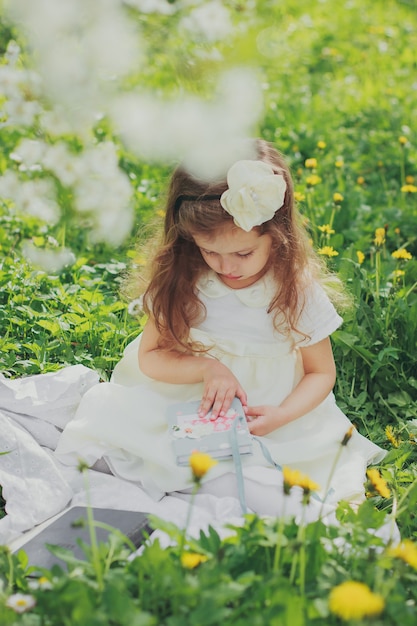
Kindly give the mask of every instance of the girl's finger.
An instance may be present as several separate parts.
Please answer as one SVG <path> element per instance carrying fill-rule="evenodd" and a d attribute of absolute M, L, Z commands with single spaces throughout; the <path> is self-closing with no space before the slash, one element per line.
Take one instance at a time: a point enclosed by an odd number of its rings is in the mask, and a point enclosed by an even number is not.
<path fill-rule="evenodd" d="M 198 412 L 198 414 L 202 417 L 203 417 L 207 414 L 211 407 L 212 407 L 215 395 L 214 393 L 207 393 L 207 394 L 203 396 Z"/>
<path fill-rule="evenodd" d="M 239 388 L 236 392 L 236 396 L 240 401 L 243 407 L 247 407 L 247 396 L 243 389 Z"/>

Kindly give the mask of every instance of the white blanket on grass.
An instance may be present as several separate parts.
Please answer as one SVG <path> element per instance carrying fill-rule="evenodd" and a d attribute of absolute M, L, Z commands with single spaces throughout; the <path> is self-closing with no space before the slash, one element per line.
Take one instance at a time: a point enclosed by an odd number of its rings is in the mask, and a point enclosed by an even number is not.
<path fill-rule="evenodd" d="M 6 516 L 0 520 L 0 545 L 9 545 L 12 550 L 19 548 L 32 536 L 70 506 L 90 504 L 95 507 L 149 512 L 181 526 L 185 524 L 189 502 L 186 496 L 167 496 L 156 502 L 137 484 L 121 480 L 114 476 L 93 470 L 81 474 L 76 468 L 65 466 L 53 455 L 62 429 L 73 416 L 83 394 L 92 386 L 99 383 L 98 375 L 92 370 L 81 365 L 76 365 L 63 368 L 57 372 L 36 375 L 10 380 L 0 374 L 0 483 L 6 503 Z M 192 535 L 211 525 L 220 529 L 226 522 L 237 521 L 242 517 L 237 499 L 201 495 L 196 498 L 189 530 Z"/>

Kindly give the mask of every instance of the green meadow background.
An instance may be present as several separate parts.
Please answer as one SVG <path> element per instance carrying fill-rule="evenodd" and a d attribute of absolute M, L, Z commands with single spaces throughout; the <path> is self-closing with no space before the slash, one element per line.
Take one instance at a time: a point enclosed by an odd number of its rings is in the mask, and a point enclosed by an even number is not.
<path fill-rule="evenodd" d="M 393 503 L 402 503 L 394 514 L 403 536 L 415 540 L 417 533 L 416 507 L 417 366 L 417 157 L 416 115 L 417 109 L 417 9 L 414 0 L 350 0 L 343 2 L 292 0 L 259 1 L 255 3 L 228 2 L 235 24 L 246 21 L 241 33 L 216 45 L 222 58 L 195 53 L 205 46 L 183 40 L 177 30 L 177 16 L 143 15 L 140 23 L 147 38 L 149 61 L 133 80 L 168 98 L 187 91 L 208 99 L 220 70 L 239 65 L 253 68 L 262 86 L 262 113 L 253 133 L 273 142 L 288 158 L 295 182 L 299 207 L 314 245 L 344 282 L 354 305 L 344 313 L 344 324 L 332 337 L 338 375 L 335 391 L 338 404 L 361 432 L 389 451 L 379 470 L 391 489 L 391 498 L 374 495 L 371 502 L 382 512 L 392 512 Z M 7 200 L 0 200 L 0 369 L 7 378 L 53 371 L 78 362 L 97 370 L 106 381 L 128 342 L 140 331 L 143 320 L 120 294 L 121 281 L 131 263 L 139 265 L 146 263 L 144 239 L 162 223 L 164 193 L 173 163 L 143 161 L 124 146 L 106 120 L 98 121 L 93 131 L 96 143 L 109 138 L 118 144 L 120 168 L 130 176 L 136 220 L 130 236 L 118 247 L 90 242 L 87 229 L 71 214 L 53 227 L 14 209 Z M 55 274 L 29 264 L 20 247 L 26 238 L 42 249 L 52 245 L 69 245 L 75 256 L 74 263 Z M 4 126 L 0 127 L 0 175 L 17 166 L 10 156 L 21 137 L 37 138 L 40 129 Z M 9 38 L 16 38 L 22 43 L 23 63 L 31 64 L 22 34 L 4 20 L 0 34 L 0 52 L 4 53 Z M 394 610 L 375 624 L 397 624 Z M 412 624 L 412 613 L 402 612 L 402 624 Z M 81 139 L 69 136 L 68 141 L 74 145 Z M 335 624 L 341 621 L 319 621 L 310 622 Z M 62 191 L 63 206 L 69 200 Z M 311 623 L 294 619 L 293 624 Z"/>
<path fill-rule="evenodd" d="M 409 438 L 405 420 L 416 417 L 417 260 L 417 160 L 415 124 L 417 105 L 417 17 L 413 1 L 330 3 L 287 0 L 283 2 L 259 2 L 242 37 L 219 44 L 223 56 L 221 61 L 193 57 L 192 72 L 186 58 L 198 48 L 198 44 L 179 45 L 175 17 L 148 15 L 142 24 L 148 37 L 150 62 L 135 80 L 169 97 L 187 90 L 207 98 L 220 69 L 241 65 L 254 68 L 262 85 L 263 111 L 254 133 L 271 141 L 288 157 L 294 177 L 301 212 L 309 228 L 314 246 L 323 248 L 330 267 L 338 272 L 354 298 L 354 309 L 345 313 L 345 325 L 334 336 L 334 348 L 338 367 L 337 398 L 358 427 L 382 444 L 387 423 Z M 137 237 L 145 238 L 151 224 L 162 222 L 163 195 L 172 164 L 142 162 L 119 143 L 120 166 L 131 178 L 135 207 L 135 225 L 124 246 L 90 245 L 84 223 L 64 222 L 52 228 L 11 208 L 5 199 L 0 206 L 1 284 L 0 323 L 1 369 L 7 377 L 52 371 L 68 364 L 81 363 L 94 368 L 107 380 L 126 343 L 139 331 L 141 320 L 128 314 L 128 303 L 120 297 L 119 284 L 128 264 L 146 262 L 140 246 L 136 249 Z M 20 243 L 28 238 L 41 249 L 50 245 L 51 238 L 73 250 L 76 262 L 57 274 L 27 264 Z M 1 131 L 0 171 L 17 168 L 10 155 L 21 137 L 39 137 L 37 127 L 25 129 L 4 126 Z M 117 139 L 103 120 L 94 129 L 96 140 Z M 2 40 L 3 52 L 8 39 L 19 34 L 12 27 L 3 25 Z M 245 6 L 230 2 L 236 22 L 245 17 Z M 375 230 L 385 228 L 384 243 L 375 246 Z M 391 252 L 404 248 L 411 258 L 394 259 Z M 334 202 L 335 192 L 343 198 Z"/>

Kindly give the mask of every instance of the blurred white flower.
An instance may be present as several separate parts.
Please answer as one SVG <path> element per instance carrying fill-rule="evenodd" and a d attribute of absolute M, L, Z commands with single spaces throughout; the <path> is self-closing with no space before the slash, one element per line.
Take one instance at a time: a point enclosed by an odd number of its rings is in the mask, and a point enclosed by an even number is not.
<path fill-rule="evenodd" d="M 65 267 L 71 266 L 75 263 L 76 258 L 73 252 L 67 248 L 53 249 L 40 248 L 35 246 L 30 240 L 25 240 L 22 245 L 22 252 L 26 259 L 32 264 L 41 268 L 47 272 L 57 272 L 61 270 Z"/>
<path fill-rule="evenodd" d="M 141 12 L 147 14 L 154 13 L 158 13 L 166 15 L 171 15 L 177 10 L 175 4 L 170 3 L 165 0 L 124 0 L 124 3 Z"/>
<path fill-rule="evenodd" d="M 102 177 L 111 176 L 116 172 L 120 172 L 118 165 L 118 156 L 116 147 L 114 143 L 110 141 L 106 141 L 100 143 L 93 147 L 83 152 L 80 156 L 81 166 L 84 171 L 92 175 L 95 174 Z"/>
<path fill-rule="evenodd" d="M 12 609 L 17 613 L 23 613 L 31 609 L 35 606 L 36 602 L 35 598 L 31 595 L 19 593 L 17 593 L 9 596 L 5 602 L 6 606 Z"/>
<path fill-rule="evenodd" d="M 20 87 L 22 80 L 22 72 L 18 71 L 13 67 L 9 65 L 0 65 L 0 90 L 3 96 L 7 98 L 13 98 L 20 97 Z"/>
<path fill-rule="evenodd" d="M 7 100 L 4 105 L 4 112 L 6 113 L 8 120 L 8 124 L 10 124 L 27 127 L 32 126 L 38 113 L 40 112 L 41 108 L 37 101 L 27 101 L 20 97 L 15 97 L 17 98 Z"/>
<path fill-rule="evenodd" d="M 38 68 L 42 76 L 47 94 L 51 100 L 63 106 L 75 131 L 79 131 L 91 124 L 94 117 L 94 113 L 111 90 L 116 88 L 116 79 L 137 68 L 140 50 L 138 34 L 135 29 L 133 21 L 129 20 L 119 0 L 67 0 L 63 2 L 50 2 L 50 0 L 13 0 L 8 6 L 10 16 L 23 27 L 31 46 L 35 49 Z"/>
<path fill-rule="evenodd" d="M 17 175 L 14 171 L 10 170 L 6 170 L 4 174 L 0 178 L 0 197 L 2 198 L 13 199 L 17 194 L 21 185 L 21 183 Z"/>
<path fill-rule="evenodd" d="M 48 135 L 55 136 L 61 136 L 72 132 L 73 128 L 69 119 L 67 119 L 65 109 L 59 105 L 55 105 L 51 110 L 44 110 L 40 113 L 39 120 L 41 126 Z"/>
<path fill-rule="evenodd" d="M 36 164 L 40 164 L 48 147 L 43 141 L 35 140 L 24 138 L 19 142 L 14 151 L 8 156 L 14 161 L 25 164 L 29 168 Z"/>
<path fill-rule="evenodd" d="M 234 70 L 224 74 L 220 83 L 217 96 L 212 102 L 204 102 L 195 97 L 189 96 L 173 102 L 163 102 L 149 95 L 145 96 L 134 95 L 122 96 L 115 102 L 111 113 L 118 131 L 128 146 L 142 157 L 152 160 L 184 160 L 191 173 L 204 178 L 214 178 L 225 173 L 237 156 L 241 158 L 251 158 L 250 154 L 242 153 L 241 138 L 252 136 L 255 124 L 261 112 L 262 102 L 260 85 L 252 72 L 245 70 Z"/>
<path fill-rule="evenodd" d="M 59 220 L 60 214 L 60 209 L 55 200 L 55 190 L 52 181 L 45 179 L 36 179 L 22 182 L 21 182 L 17 192 L 13 197 L 15 208 L 18 212 L 29 214 L 42 220 L 50 224 L 55 224 Z"/>
<path fill-rule="evenodd" d="M 221 40 L 231 34 L 233 27 L 229 11 L 220 0 L 212 0 L 193 9 L 188 16 L 185 16 L 180 22 L 180 27 L 187 31 L 188 35 L 193 39 L 198 41 L 201 40 L 208 42 L 213 42 Z"/>
<path fill-rule="evenodd" d="M 90 236 L 92 243 L 101 242 L 106 242 L 114 246 L 118 246 L 122 244 L 131 232 L 134 221 L 134 215 L 133 208 L 127 204 L 125 207 L 115 205 L 104 211 L 97 212 L 94 216 L 95 220 L 93 229 L 91 231 Z"/>
<path fill-rule="evenodd" d="M 82 177 L 83 173 L 82 164 L 78 155 L 71 153 L 63 141 L 55 144 L 47 146 L 42 161 L 43 167 L 53 173 L 60 181 L 64 186 L 72 186 Z"/>
<path fill-rule="evenodd" d="M 143 312 L 143 298 L 142 296 L 140 297 L 135 299 L 129 302 L 128 309 L 128 311 L 129 315 L 133 316 L 137 316 L 142 314 Z"/>
<path fill-rule="evenodd" d="M 8 42 L 5 55 L 5 58 L 8 62 L 10 66 L 14 66 L 17 62 L 20 54 L 20 46 L 13 40 L 12 40 Z"/>

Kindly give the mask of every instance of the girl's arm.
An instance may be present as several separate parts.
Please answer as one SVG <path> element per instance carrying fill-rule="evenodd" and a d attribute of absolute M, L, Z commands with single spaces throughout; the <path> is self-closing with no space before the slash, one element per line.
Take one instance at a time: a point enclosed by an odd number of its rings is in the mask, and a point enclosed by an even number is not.
<path fill-rule="evenodd" d="M 304 415 L 315 408 L 326 398 L 333 388 L 336 377 L 336 371 L 330 339 L 326 338 L 314 345 L 300 349 L 304 368 L 304 375 L 300 382 L 279 406 L 264 406 L 248 407 L 247 416 L 254 418 L 249 424 L 249 429 L 252 434 L 262 436 Z"/>
<path fill-rule="evenodd" d="M 199 412 L 203 416 L 212 408 L 213 417 L 223 414 L 229 409 L 234 397 L 238 397 L 245 407 L 247 403 L 247 397 L 239 382 L 229 369 L 219 361 L 207 356 L 198 356 L 179 350 L 168 350 L 160 348 L 160 335 L 153 320 L 149 319 L 146 324 L 141 337 L 138 355 L 140 370 L 149 377 L 158 381 L 177 384 L 205 383 Z"/>

